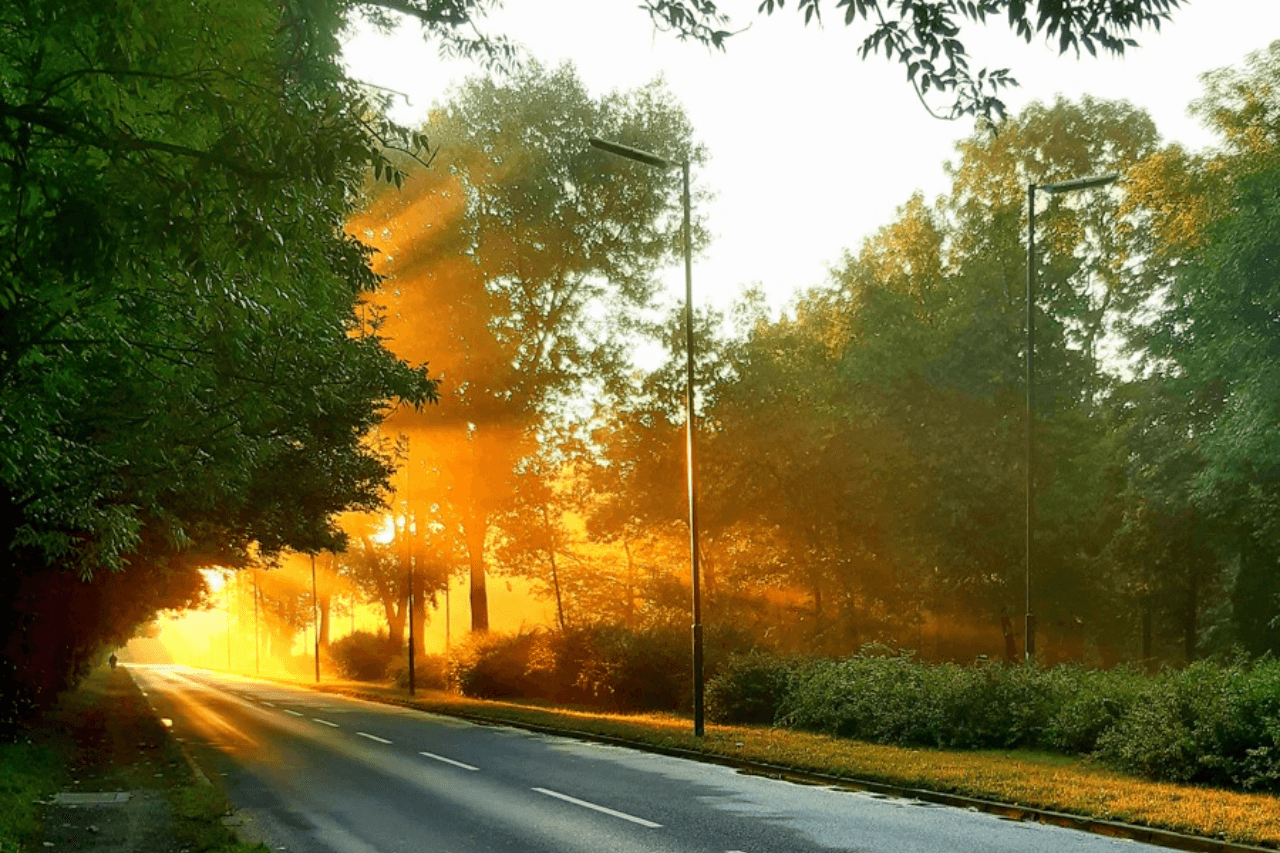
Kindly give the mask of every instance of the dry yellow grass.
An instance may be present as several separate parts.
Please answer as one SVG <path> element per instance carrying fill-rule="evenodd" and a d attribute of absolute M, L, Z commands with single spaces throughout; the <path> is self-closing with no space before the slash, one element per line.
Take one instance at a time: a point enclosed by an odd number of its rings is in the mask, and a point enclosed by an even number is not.
<path fill-rule="evenodd" d="M 690 719 L 660 714 L 624 715 L 567 710 L 531 705 L 473 700 L 441 691 L 421 691 L 411 700 L 403 689 L 356 682 L 327 681 L 319 689 L 415 707 L 436 713 L 469 715 L 619 738 L 666 749 L 679 749 L 847 778 L 959 795 L 996 802 L 1139 825 L 1253 845 L 1280 848 L 1280 797 L 1151 782 L 1102 768 L 1083 759 L 1028 752 L 962 752 L 879 746 L 826 736 L 764 727 L 710 725 L 703 740 L 694 739 Z"/>

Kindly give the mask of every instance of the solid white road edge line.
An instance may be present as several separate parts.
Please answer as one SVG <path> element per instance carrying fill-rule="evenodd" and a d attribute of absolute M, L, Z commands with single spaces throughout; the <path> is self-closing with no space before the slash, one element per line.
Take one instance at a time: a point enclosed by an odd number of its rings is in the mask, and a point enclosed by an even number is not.
<path fill-rule="evenodd" d="M 337 724 L 323 719 L 317 718 L 312 718 L 314 721 L 330 727 L 337 728 L 341 727 Z"/>
<path fill-rule="evenodd" d="M 420 752 L 420 755 L 430 758 L 434 760 L 448 764 L 471 771 L 479 771 L 478 767 L 473 766 L 429 752 Z"/>
<path fill-rule="evenodd" d="M 574 804 L 603 813 L 650 828 L 660 828 L 663 825 L 602 806 L 581 800 L 570 796 L 543 788 L 536 787 L 531 790 Z"/>
<path fill-rule="evenodd" d="M 372 734 L 361 732 L 357 732 L 358 735 L 383 744 L 391 744 L 392 742 Z"/>

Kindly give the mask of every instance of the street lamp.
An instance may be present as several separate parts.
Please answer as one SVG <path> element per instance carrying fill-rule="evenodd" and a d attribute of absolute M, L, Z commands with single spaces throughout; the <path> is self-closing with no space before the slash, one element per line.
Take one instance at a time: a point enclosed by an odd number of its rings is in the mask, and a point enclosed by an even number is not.
<path fill-rule="evenodd" d="M 320 620 L 318 602 L 316 578 L 315 555 L 310 555 L 313 599 L 314 656 L 315 674 L 315 680 L 318 685 L 320 681 L 320 664 L 319 660 L 320 646 Z"/>
<path fill-rule="evenodd" d="M 415 695 L 415 648 L 416 644 L 415 629 L 415 581 L 413 543 L 412 538 L 416 533 L 416 522 L 409 514 L 408 504 L 406 500 L 403 528 L 405 536 L 405 549 L 407 569 L 408 593 L 406 611 L 408 623 L 408 691 L 410 696 Z"/>
<path fill-rule="evenodd" d="M 1033 421 L 1034 403 L 1034 316 L 1036 265 L 1035 242 L 1035 194 L 1037 190 L 1052 194 L 1059 194 L 1104 186 L 1115 182 L 1119 176 L 1112 173 L 1068 180 L 1059 183 L 1038 185 L 1030 181 L 1027 186 L 1028 231 L 1027 242 L 1026 315 L 1026 429 L 1025 436 L 1026 470 L 1025 592 L 1024 657 L 1029 661 L 1035 656 L 1035 619 L 1031 606 L 1031 581 L 1034 553 L 1033 545 L 1034 533 Z"/>
<path fill-rule="evenodd" d="M 692 646 L 694 733 L 697 738 L 704 735 L 704 700 L 703 630 L 701 620 L 698 533 L 696 493 L 696 463 L 693 312 L 692 307 L 692 254 L 690 186 L 690 164 L 688 160 L 674 161 L 639 149 L 592 137 L 588 141 L 593 147 L 618 156 L 664 170 L 681 168 L 683 181 L 683 236 L 686 290 L 685 315 L 686 351 L 686 432 L 687 478 L 690 537 L 692 612 Z"/>
<path fill-rule="evenodd" d="M 260 653 L 258 612 L 259 601 L 258 573 L 256 567 L 253 571 L 254 593 L 254 626 L 255 648 L 255 674 L 260 674 Z"/>

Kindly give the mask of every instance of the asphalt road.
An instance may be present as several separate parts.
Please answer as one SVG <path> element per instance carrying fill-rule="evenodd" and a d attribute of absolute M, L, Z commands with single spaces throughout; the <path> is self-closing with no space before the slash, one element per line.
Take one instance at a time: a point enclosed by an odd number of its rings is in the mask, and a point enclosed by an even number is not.
<path fill-rule="evenodd" d="M 168 719 L 209 776 L 219 776 L 250 840 L 263 840 L 272 850 L 302 853 L 485 853 L 504 850 L 525 853 L 790 853 L 833 850 L 872 853 L 1152 853 L 1163 849 L 928 803 L 748 776 L 729 768 L 500 727 L 489 726 L 270 683 L 178 667 L 131 666 L 130 670 L 160 717 Z"/>

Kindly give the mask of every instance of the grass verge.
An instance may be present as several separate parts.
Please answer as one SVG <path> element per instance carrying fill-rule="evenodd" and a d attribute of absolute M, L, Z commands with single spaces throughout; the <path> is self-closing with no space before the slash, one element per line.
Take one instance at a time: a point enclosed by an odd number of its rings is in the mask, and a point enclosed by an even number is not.
<path fill-rule="evenodd" d="M 156 716 L 125 668 L 112 672 L 104 667 L 91 673 L 76 690 L 64 694 L 57 705 L 30 734 L 30 742 L 0 746 L 0 853 L 15 853 L 27 849 L 38 849 L 45 836 L 40 817 L 56 791 L 91 792 L 127 791 L 136 794 L 128 803 L 95 813 L 92 821 L 101 825 L 90 832 L 61 831 L 56 847 L 66 853 L 88 853 L 108 844 L 112 849 L 145 852 L 174 841 L 188 853 L 267 853 L 265 846 L 241 844 L 223 820 L 231 808 L 220 789 L 197 781 L 180 747 Z M 65 810 L 55 819 L 66 822 Z M 51 824 L 50 832 L 59 832 L 57 824 Z"/>
<path fill-rule="evenodd" d="M 268 853 L 268 848 L 261 844 L 250 844 L 239 842 L 233 831 L 223 823 L 223 818 L 232 810 L 221 790 L 211 785 L 177 786 L 170 791 L 169 799 L 174 817 L 174 837 L 181 849 L 198 853 Z"/>
<path fill-rule="evenodd" d="M 748 726 L 708 726 L 703 740 L 694 739 L 689 718 L 661 714 L 623 715 L 470 699 L 441 691 L 421 691 L 411 700 L 401 688 L 357 682 L 327 681 L 319 686 L 298 680 L 302 686 L 449 715 L 473 717 L 615 738 L 663 750 L 685 750 L 711 759 L 765 764 L 783 769 L 938 792 L 1090 818 L 1126 823 L 1237 843 L 1280 849 L 1280 797 L 1153 782 L 1108 770 L 1084 759 L 1021 751 L 951 751 L 889 747 L 788 730 Z"/>
<path fill-rule="evenodd" d="M 40 828 L 39 814 L 40 804 L 55 791 L 64 775 L 54 750 L 47 746 L 29 743 L 0 744 L 0 853 L 17 853 L 35 840 Z"/>

